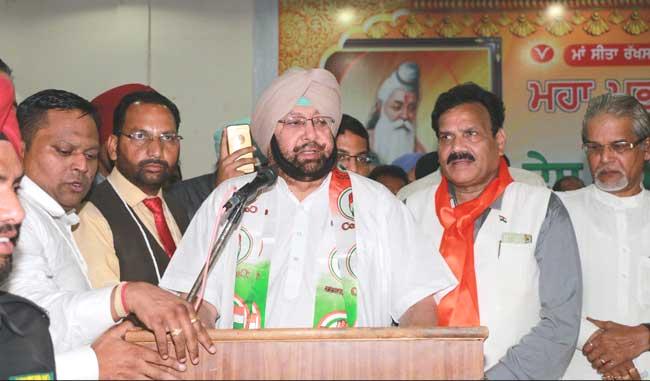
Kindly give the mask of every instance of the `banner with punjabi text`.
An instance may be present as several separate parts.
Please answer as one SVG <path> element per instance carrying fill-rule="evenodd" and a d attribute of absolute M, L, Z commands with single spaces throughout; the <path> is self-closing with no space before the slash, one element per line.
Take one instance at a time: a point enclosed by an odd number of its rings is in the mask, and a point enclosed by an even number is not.
<path fill-rule="evenodd" d="M 359 40 L 393 41 L 381 50 L 385 53 L 399 41 L 411 47 L 419 41 L 462 40 L 474 39 L 478 47 L 486 40 L 498 41 L 496 55 L 467 61 L 459 61 L 451 65 L 420 65 L 420 89 L 416 120 L 418 141 L 428 150 L 436 150 L 436 142 L 431 131 L 430 115 L 437 95 L 446 88 L 470 79 L 502 95 L 506 108 L 507 154 L 513 165 L 535 171 L 544 176 L 551 187 L 557 179 L 567 175 L 577 175 L 590 184 L 591 179 L 581 147 L 580 131 L 588 100 L 592 97 L 608 92 L 632 94 L 650 111 L 650 2 L 641 0 L 577 0 L 557 1 L 535 0 L 396 0 L 376 1 L 364 0 L 348 1 L 280 0 L 279 26 L 280 32 L 279 73 L 293 66 L 310 67 L 325 67 L 329 59 L 349 50 L 349 41 L 359 45 Z M 343 96 L 344 110 L 367 124 L 368 106 L 357 98 L 360 93 L 366 97 L 380 88 L 381 80 L 374 84 L 367 84 L 372 90 L 349 90 L 346 84 Z M 438 85 L 430 81 L 442 77 Z M 439 66 L 446 66 L 442 73 Z"/>

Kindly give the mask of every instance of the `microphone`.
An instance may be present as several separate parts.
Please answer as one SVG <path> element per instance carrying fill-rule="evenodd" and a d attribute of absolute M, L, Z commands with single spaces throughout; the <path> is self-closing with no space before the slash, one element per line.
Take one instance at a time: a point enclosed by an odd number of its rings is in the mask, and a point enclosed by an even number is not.
<path fill-rule="evenodd" d="M 259 169 L 255 178 L 234 193 L 232 197 L 228 200 L 224 206 L 226 210 L 230 210 L 233 207 L 242 203 L 248 203 L 256 198 L 261 190 L 274 184 L 277 178 L 277 174 L 272 167 L 268 166 Z"/>

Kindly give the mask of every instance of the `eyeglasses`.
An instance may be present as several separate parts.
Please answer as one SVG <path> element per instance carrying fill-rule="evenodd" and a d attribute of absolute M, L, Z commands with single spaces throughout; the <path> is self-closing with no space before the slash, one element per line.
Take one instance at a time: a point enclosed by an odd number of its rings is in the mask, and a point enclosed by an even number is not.
<path fill-rule="evenodd" d="M 350 155 L 346 153 L 341 152 L 337 152 L 337 158 L 338 162 L 347 162 L 351 160 L 355 160 L 358 164 L 367 165 L 373 162 L 373 158 L 366 154 L 354 155 Z"/>
<path fill-rule="evenodd" d="M 290 128 L 301 129 L 305 127 L 310 120 L 314 127 L 319 129 L 330 128 L 335 124 L 335 120 L 333 118 L 325 116 L 316 116 L 311 118 L 307 118 L 294 116 L 290 116 L 282 120 L 277 121 L 283 123 L 286 127 Z"/>
<path fill-rule="evenodd" d="M 618 154 L 624 154 L 627 152 L 632 150 L 639 145 L 644 142 L 647 138 L 643 138 L 632 143 L 625 141 L 618 141 L 603 145 L 598 143 L 592 142 L 588 142 L 583 144 L 583 150 L 589 155 L 602 155 L 602 154 L 607 146 L 613 151 Z"/>
<path fill-rule="evenodd" d="M 139 145 L 144 145 L 149 143 L 153 141 L 156 137 L 149 133 L 142 131 L 138 131 L 128 134 L 120 134 L 121 136 L 125 136 L 132 140 L 135 143 Z M 162 133 L 157 136 L 161 144 L 177 144 L 184 138 L 176 133 Z"/>

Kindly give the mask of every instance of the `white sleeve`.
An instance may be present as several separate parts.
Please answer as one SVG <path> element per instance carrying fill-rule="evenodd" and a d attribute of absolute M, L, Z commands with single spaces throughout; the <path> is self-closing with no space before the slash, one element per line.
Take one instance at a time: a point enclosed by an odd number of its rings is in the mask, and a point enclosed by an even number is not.
<path fill-rule="evenodd" d="M 99 380 L 99 369 L 97 357 L 93 349 L 88 345 L 63 353 L 55 355 L 57 379 L 62 380 Z"/>
<path fill-rule="evenodd" d="M 207 198 L 195 215 L 188 227 L 158 286 L 166 289 L 186 293 L 190 291 L 206 260 L 212 237 L 212 232 L 217 215 L 217 206 L 223 197 L 222 187 L 220 186 Z M 205 292 L 204 299 L 214 306 L 219 306 L 220 291 L 216 284 L 216 278 L 214 272 L 209 277 Z"/>
<path fill-rule="evenodd" d="M 414 219 L 404 204 L 394 200 L 388 220 L 393 229 L 388 229 L 389 236 L 387 240 L 391 257 L 391 277 L 392 281 L 391 290 L 391 316 L 396 321 L 412 306 L 427 296 L 433 294 L 437 302 L 457 286 L 457 280 L 436 248 L 426 244 L 425 235 L 419 231 Z"/>
<path fill-rule="evenodd" d="M 642 380 L 650 380 L 650 352 L 644 352 L 640 356 L 633 360 L 633 362 L 640 375 Z"/>
<path fill-rule="evenodd" d="M 83 291 L 69 291 L 62 288 L 49 276 L 47 254 L 48 250 L 46 241 L 40 238 L 45 237 L 34 224 L 24 223 L 21 229 L 21 236 L 13 256 L 14 268 L 7 283 L 8 291 L 26 298 L 32 301 L 47 311 L 50 319 L 50 331 L 54 345 L 56 351 L 66 351 L 79 346 L 89 344 L 114 324 L 111 312 L 111 296 L 112 288 Z"/>
<path fill-rule="evenodd" d="M 582 351 L 582 349 L 588 340 L 599 328 L 589 321 L 583 316 L 581 320 L 580 327 L 580 331 L 577 342 L 576 347 L 577 351 Z"/>

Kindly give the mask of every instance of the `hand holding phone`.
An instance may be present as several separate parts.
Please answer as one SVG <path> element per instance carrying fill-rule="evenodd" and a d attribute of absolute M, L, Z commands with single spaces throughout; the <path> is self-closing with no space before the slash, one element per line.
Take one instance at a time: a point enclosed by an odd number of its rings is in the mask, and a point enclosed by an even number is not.
<path fill-rule="evenodd" d="M 250 130 L 248 125 L 237 125 L 233 126 L 228 126 L 223 132 L 220 147 L 220 154 L 217 171 L 217 177 L 215 187 L 222 182 L 231 178 L 238 177 L 244 174 L 253 172 L 256 159 L 252 156 L 255 149 L 252 145 L 252 140 L 250 136 Z"/>

